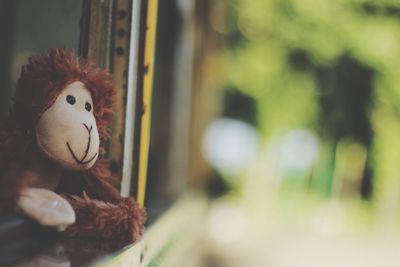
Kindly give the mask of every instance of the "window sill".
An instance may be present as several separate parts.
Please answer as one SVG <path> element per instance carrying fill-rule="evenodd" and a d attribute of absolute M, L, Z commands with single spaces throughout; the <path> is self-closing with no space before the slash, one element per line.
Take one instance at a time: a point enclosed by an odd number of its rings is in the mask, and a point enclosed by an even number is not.
<path fill-rule="evenodd" d="M 10 214 L 0 217 L 0 266 L 13 266 L 17 267 L 28 266 L 36 266 L 57 267 L 61 266 L 78 267 L 90 266 L 101 267 L 148 266 L 158 262 L 162 259 L 163 266 L 173 265 L 187 247 L 195 241 L 205 220 L 207 208 L 207 202 L 205 198 L 190 194 L 180 199 L 153 224 L 147 229 L 143 238 L 139 242 L 122 248 L 106 242 L 98 242 L 63 238 L 57 233 L 40 226 L 18 214 Z"/>
<path fill-rule="evenodd" d="M 192 248 L 198 238 L 205 221 L 207 212 L 207 201 L 205 197 L 193 194 L 188 194 L 179 200 L 146 230 L 142 240 L 126 248 L 116 255 L 98 262 L 92 267 L 119 267 L 138 266 L 142 267 L 147 266 L 176 266 L 180 259 L 185 258 L 188 249 Z"/>

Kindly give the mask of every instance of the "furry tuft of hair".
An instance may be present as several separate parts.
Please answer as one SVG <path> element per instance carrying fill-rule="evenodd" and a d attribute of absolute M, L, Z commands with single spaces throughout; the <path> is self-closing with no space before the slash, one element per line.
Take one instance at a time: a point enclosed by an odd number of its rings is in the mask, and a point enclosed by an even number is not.
<path fill-rule="evenodd" d="M 94 112 L 100 137 L 103 140 L 109 137 L 109 127 L 113 119 L 114 94 L 112 79 L 108 71 L 98 68 L 91 62 L 77 57 L 73 51 L 61 48 L 54 48 L 43 54 L 30 57 L 28 63 L 22 69 L 20 77 L 17 83 L 14 101 L 14 105 L 11 112 L 12 118 L 21 128 L 29 130 L 36 126 L 38 120 L 44 111 L 52 105 L 59 94 L 66 86 L 75 81 L 81 81 L 91 93 L 94 105 Z"/>

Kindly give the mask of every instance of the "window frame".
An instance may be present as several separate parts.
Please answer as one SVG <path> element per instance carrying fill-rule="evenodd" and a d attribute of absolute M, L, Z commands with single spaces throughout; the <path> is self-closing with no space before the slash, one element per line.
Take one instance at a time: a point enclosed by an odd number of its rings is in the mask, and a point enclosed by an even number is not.
<path fill-rule="evenodd" d="M 157 19 L 157 0 L 131 0 L 105 1 L 85 0 L 83 4 L 82 25 L 80 47 L 80 55 L 90 59 L 101 67 L 109 69 L 113 76 L 116 93 L 116 107 L 111 137 L 106 147 L 106 158 L 110 161 L 112 174 L 120 178 L 122 196 L 133 196 L 143 206 L 145 198 L 150 129 L 152 85 L 154 69 L 155 36 Z"/>

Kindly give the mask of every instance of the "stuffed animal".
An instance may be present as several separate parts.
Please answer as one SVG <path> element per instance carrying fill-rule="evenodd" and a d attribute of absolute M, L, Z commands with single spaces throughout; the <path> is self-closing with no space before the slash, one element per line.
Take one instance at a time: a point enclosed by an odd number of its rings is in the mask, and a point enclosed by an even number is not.
<path fill-rule="evenodd" d="M 104 152 L 103 146 L 109 135 L 109 127 L 112 121 L 114 98 L 114 91 L 110 74 L 105 70 L 96 68 L 93 64 L 75 56 L 73 52 L 65 49 L 55 48 L 45 54 L 33 56 L 23 68 L 17 84 L 12 109 L 0 132 L 0 210 L 17 210 L 41 224 L 64 232 L 67 236 L 131 242 L 137 240 L 142 234 L 146 217 L 145 211 L 131 198 L 122 197 L 114 185 L 115 181 L 110 173 L 107 163 L 103 158 Z"/>

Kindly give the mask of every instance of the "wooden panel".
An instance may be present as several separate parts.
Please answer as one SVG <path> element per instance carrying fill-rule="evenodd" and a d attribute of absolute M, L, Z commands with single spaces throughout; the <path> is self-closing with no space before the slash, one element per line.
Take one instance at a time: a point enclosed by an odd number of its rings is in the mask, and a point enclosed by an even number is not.
<path fill-rule="evenodd" d="M 112 134 L 108 150 L 108 156 L 111 161 L 111 169 L 114 174 L 121 178 L 122 176 L 125 135 L 125 125 L 128 83 L 129 53 L 131 17 L 132 0 L 119 0 L 115 2 L 113 32 L 113 41 L 112 45 L 113 49 L 111 56 L 111 69 L 114 81 L 114 85 L 116 89 L 116 101 L 114 122 L 112 126 Z"/>
<path fill-rule="evenodd" d="M 121 180 L 122 175 L 124 152 L 126 107 L 127 101 L 129 56 L 130 44 L 131 20 L 132 0 L 105 1 L 95 0 L 85 0 L 83 3 L 83 12 L 80 50 L 80 54 L 92 60 L 101 67 L 109 69 L 112 74 L 116 91 L 116 100 L 114 120 L 113 124 L 111 128 L 112 132 L 111 138 L 106 145 L 106 153 L 105 157 L 110 160 L 112 173 Z M 126 162 L 129 166 L 132 162 Z"/>
<path fill-rule="evenodd" d="M 112 19 L 113 9 L 113 1 L 84 0 L 83 5 L 83 11 L 84 13 L 82 21 L 81 41 L 80 48 L 80 54 L 92 60 L 101 67 L 110 69 L 110 56 Z"/>

